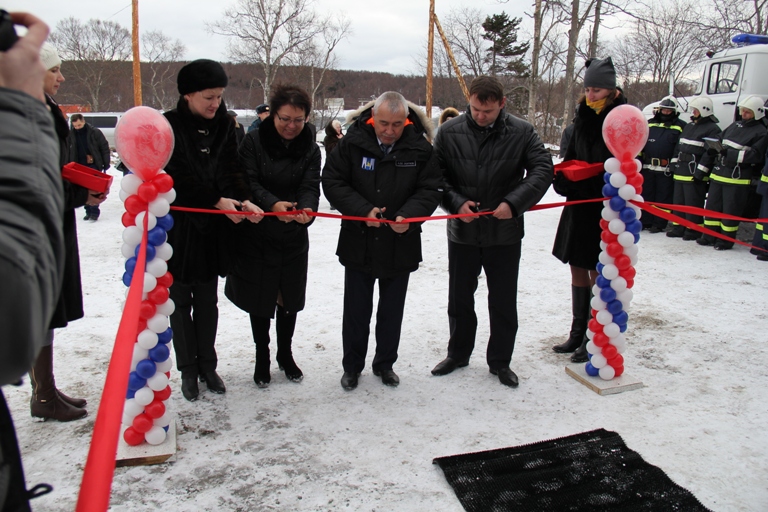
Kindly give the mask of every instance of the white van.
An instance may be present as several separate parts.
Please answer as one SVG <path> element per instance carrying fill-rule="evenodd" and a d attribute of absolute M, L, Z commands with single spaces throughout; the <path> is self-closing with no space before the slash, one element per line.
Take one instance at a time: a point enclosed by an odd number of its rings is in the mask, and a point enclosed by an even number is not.
<path fill-rule="evenodd" d="M 703 63 L 703 70 L 695 94 L 708 96 L 713 102 L 715 115 L 719 121 L 719 126 L 724 129 L 736 120 L 738 110 L 736 106 L 741 98 L 754 94 L 759 95 L 765 101 L 768 97 L 768 81 L 765 74 L 768 69 L 768 36 L 760 35 L 740 34 L 732 38 L 732 42 L 738 46 L 711 55 L 709 59 Z M 682 112 L 689 112 L 688 103 L 693 96 L 677 98 Z M 659 103 L 655 102 L 646 106 L 643 110 L 644 115 L 649 118 L 653 116 L 653 110 Z"/>
<path fill-rule="evenodd" d="M 117 123 L 124 113 L 112 112 L 81 112 L 86 123 L 101 130 L 108 142 L 110 149 L 115 149 L 114 131 Z"/>

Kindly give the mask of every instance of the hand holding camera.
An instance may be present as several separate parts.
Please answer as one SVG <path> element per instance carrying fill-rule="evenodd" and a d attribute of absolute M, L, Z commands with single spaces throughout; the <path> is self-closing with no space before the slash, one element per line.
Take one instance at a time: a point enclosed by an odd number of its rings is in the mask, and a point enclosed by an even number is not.
<path fill-rule="evenodd" d="M 0 65 L 0 86 L 18 90 L 28 94 L 44 102 L 43 81 L 46 71 L 40 61 L 39 55 L 41 46 L 48 36 L 49 27 L 38 18 L 28 13 L 9 13 L 0 9 Z M 18 38 L 15 32 L 14 24 L 26 26 L 29 30 L 24 37 Z"/>

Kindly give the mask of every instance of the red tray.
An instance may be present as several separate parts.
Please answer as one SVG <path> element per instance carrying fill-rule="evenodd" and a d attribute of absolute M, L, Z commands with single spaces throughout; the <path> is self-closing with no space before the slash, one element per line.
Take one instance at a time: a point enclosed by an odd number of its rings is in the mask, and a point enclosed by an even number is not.
<path fill-rule="evenodd" d="M 573 181 L 579 181 L 587 179 L 597 175 L 603 170 L 603 163 L 590 163 L 578 160 L 569 160 L 560 163 L 554 166 L 555 172 L 562 172 L 567 179 Z"/>
<path fill-rule="evenodd" d="M 99 171 L 77 163 L 73 162 L 65 165 L 62 169 L 62 177 L 70 182 L 100 193 L 109 192 L 113 177 L 107 173 Z"/>

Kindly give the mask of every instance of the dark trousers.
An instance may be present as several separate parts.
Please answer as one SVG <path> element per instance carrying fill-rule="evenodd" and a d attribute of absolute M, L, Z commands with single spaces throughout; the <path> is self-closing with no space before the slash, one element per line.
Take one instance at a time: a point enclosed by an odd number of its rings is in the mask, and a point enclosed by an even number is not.
<path fill-rule="evenodd" d="M 217 356 L 214 345 L 216 337 L 218 318 L 217 296 L 218 284 L 218 277 L 207 282 L 196 284 L 184 283 L 175 281 L 170 289 L 170 298 L 175 302 L 175 311 L 170 317 L 170 324 L 173 331 L 173 341 L 177 362 L 177 367 L 183 378 L 196 378 L 198 374 L 216 370 L 217 364 Z"/>
<path fill-rule="evenodd" d="M 757 223 L 752 245 L 762 250 L 751 249 L 752 254 L 765 254 L 768 250 L 768 224 L 764 223 Z M 758 218 L 768 218 L 768 195 L 761 195 L 761 204 L 758 216 Z"/>
<path fill-rule="evenodd" d="M 372 315 L 374 286 L 377 279 L 368 273 L 346 268 L 345 273 L 344 305 L 342 334 L 343 342 L 343 368 L 345 372 L 361 373 L 365 365 L 370 329 L 370 320 Z M 390 370 L 397 359 L 406 294 L 410 274 L 406 273 L 392 278 L 379 278 L 379 298 L 376 317 L 376 350 L 372 365 L 374 371 Z"/>
<path fill-rule="evenodd" d="M 91 206 L 89 205 L 84 205 L 84 209 L 86 214 L 91 217 L 94 218 L 98 219 L 100 215 L 100 209 L 98 205 Z"/>
<path fill-rule="evenodd" d="M 742 216 L 749 194 L 749 185 L 743 185 L 724 183 L 713 179 L 710 184 L 706 205 L 706 210 L 723 213 L 736 216 Z M 707 228 L 735 239 L 737 234 L 740 222 L 732 220 L 708 218 L 705 216 L 704 223 Z M 728 247 L 732 247 L 735 243 L 717 239 L 717 244 Z M 715 237 L 706 234 L 701 237 L 710 241 L 714 241 Z"/>
<path fill-rule="evenodd" d="M 30 511 L 29 494 L 26 488 L 26 484 L 14 425 L 2 391 L 0 391 L 0 510 L 7 511 Z"/>
<path fill-rule="evenodd" d="M 643 169 L 641 173 L 644 179 L 642 195 L 645 201 L 671 204 L 673 200 L 674 181 L 671 175 L 666 175 L 665 172 Z M 656 226 L 661 229 L 665 229 L 667 225 L 667 220 L 644 211 L 642 217 L 642 221 L 643 227 L 647 227 Z"/>
<path fill-rule="evenodd" d="M 477 326 L 474 297 L 481 269 L 485 272 L 488 291 L 488 301 L 490 332 L 486 357 L 489 368 L 494 369 L 504 368 L 509 366 L 514 348 L 518 324 L 516 304 L 519 264 L 521 253 L 521 243 L 505 246 L 479 247 L 448 241 L 449 267 L 449 297 L 448 310 L 450 333 L 448 356 L 459 361 L 468 360 L 474 348 Z"/>
<path fill-rule="evenodd" d="M 674 180 L 674 204 L 702 208 L 704 207 L 707 187 L 706 183 L 698 180 L 688 181 Z M 689 221 L 698 225 L 703 225 L 703 217 L 699 215 L 685 213 L 680 215 Z"/>

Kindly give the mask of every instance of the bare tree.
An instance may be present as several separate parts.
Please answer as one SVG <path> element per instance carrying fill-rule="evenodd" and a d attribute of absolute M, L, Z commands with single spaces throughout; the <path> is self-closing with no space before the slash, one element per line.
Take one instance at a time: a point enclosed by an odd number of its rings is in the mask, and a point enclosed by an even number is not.
<path fill-rule="evenodd" d="M 57 23 L 55 31 L 50 36 L 51 41 L 57 49 L 62 59 L 67 63 L 69 77 L 82 84 L 88 92 L 88 98 L 81 98 L 89 103 L 94 111 L 99 111 L 101 104 L 100 95 L 108 74 L 108 62 L 129 60 L 131 56 L 131 39 L 130 32 L 115 22 L 92 19 L 85 24 L 72 16 Z"/>
<path fill-rule="evenodd" d="M 482 26 L 485 19 L 480 10 L 476 8 L 463 7 L 459 9 L 452 9 L 447 16 L 443 25 L 446 36 L 458 63 L 460 69 L 474 77 L 487 74 L 489 64 L 486 58 L 488 45 L 482 37 L 484 32 Z"/>
<path fill-rule="evenodd" d="M 213 33 L 229 37 L 228 48 L 229 57 L 239 63 L 255 63 L 263 69 L 264 78 L 258 77 L 257 81 L 264 91 L 264 102 L 269 97 L 271 86 L 279 69 L 287 58 L 299 51 L 326 29 L 327 18 L 319 18 L 312 8 L 313 0 L 236 0 L 235 5 L 225 9 L 222 19 L 208 26 Z"/>
<path fill-rule="evenodd" d="M 186 51 L 186 47 L 179 39 L 173 40 L 160 31 L 149 31 L 141 35 L 142 55 L 149 63 L 149 74 L 145 76 L 145 85 L 152 97 L 150 101 L 157 109 L 166 110 L 173 107 L 177 98 L 174 85 L 175 68 L 172 63 L 182 60 Z M 169 89 L 173 92 L 168 94 Z"/>

